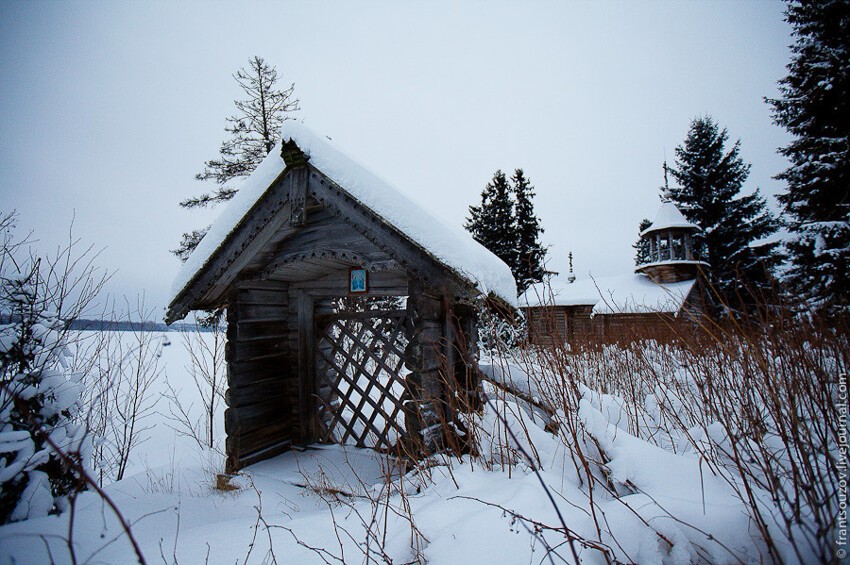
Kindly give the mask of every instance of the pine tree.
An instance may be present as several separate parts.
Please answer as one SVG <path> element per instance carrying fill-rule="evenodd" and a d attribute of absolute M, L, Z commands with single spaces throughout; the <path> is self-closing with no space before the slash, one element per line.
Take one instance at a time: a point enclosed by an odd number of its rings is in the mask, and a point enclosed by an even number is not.
<path fill-rule="evenodd" d="M 184 262 L 186 261 L 208 231 L 210 226 L 205 227 L 205 228 L 193 230 L 183 234 L 177 249 L 170 251 Z"/>
<path fill-rule="evenodd" d="M 774 243 L 758 243 L 776 231 L 777 223 L 757 190 L 750 195 L 741 195 L 741 190 L 749 175 L 750 165 L 744 163 L 740 156 L 740 141 L 735 142 L 731 149 L 725 150 L 729 134 L 709 117 L 699 117 L 692 122 L 685 142 L 676 148 L 675 165 L 667 169 L 680 186 L 665 188 L 663 198 L 673 201 L 688 220 L 700 226 L 702 230 L 695 239 L 695 255 L 709 263 L 712 281 L 721 301 L 727 306 L 736 309 L 740 306 L 749 308 L 762 299 L 762 294 L 771 292 L 772 273 L 777 261 Z"/>
<path fill-rule="evenodd" d="M 792 1 L 786 12 L 786 20 L 792 25 L 795 42 L 791 47 L 793 55 L 787 67 L 788 75 L 780 81 L 781 98 L 768 100 L 773 107 L 774 122 L 788 130 L 795 137 L 791 143 L 779 151 L 791 160 L 791 166 L 776 178 L 787 181 L 787 191 L 778 197 L 789 219 L 789 228 L 793 237 L 786 245 L 792 263 L 788 273 L 788 281 L 794 290 L 813 305 L 835 312 L 847 310 L 850 305 L 850 0 L 817 0 L 808 2 Z"/>
<path fill-rule="evenodd" d="M 291 118 L 288 113 L 299 110 L 299 100 L 293 98 L 294 83 L 282 90 L 276 87 L 279 78 L 276 68 L 265 62 L 263 58 L 256 56 L 250 60 L 247 68 L 241 69 L 233 76 L 247 97 L 243 100 L 235 100 L 237 113 L 227 118 L 226 132 L 231 136 L 221 143 L 219 158 L 206 161 L 204 170 L 196 175 L 195 179 L 203 181 L 212 180 L 219 186 L 214 190 L 182 201 L 179 206 L 189 209 L 213 205 L 230 200 L 239 190 L 230 185 L 231 181 L 248 176 L 273 149 L 279 138 L 280 129 L 284 121 Z M 183 234 L 179 247 L 171 252 L 185 261 L 206 233 L 209 227 Z"/>
<path fill-rule="evenodd" d="M 505 175 L 501 170 L 497 170 L 492 179 L 481 193 L 481 206 L 470 206 L 468 219 L 465 227 L 473 236 L 476 240 L 513 268 L 517 261 L 517 254 L 514 205 L 511 188 Z"/>
<path fill-rule="evenodd" d="M 516 244 L 517 252 L 513 269 L 519 292 L 523 292 L 533 283 L 542 281 L 545 273 L 543 264 L 546 252 L 539 239 L 540 234 L 544 231 L 540 225 L 540 219 L 535 215 L 532 199 L 534 195 L 533 187 L 525 176 L 522 169 L 516 169 L 512 179 L 513 189 L 515 197 L 515 216 Z"/>

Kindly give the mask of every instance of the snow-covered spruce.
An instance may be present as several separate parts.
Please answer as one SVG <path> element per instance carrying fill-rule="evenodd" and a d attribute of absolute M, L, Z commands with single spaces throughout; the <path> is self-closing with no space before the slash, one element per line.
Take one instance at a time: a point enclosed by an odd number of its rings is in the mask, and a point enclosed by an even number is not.
<path fill-rule="evenodd" d="M 785 244 L 792 263 L 786 276 L 795 293 L 803 298 L 813 307 L 835 312 L 846 312 L 850 305 L 850 210 L 847 203 L 850 196 L 850 0 L 825 0 L 806 2 L 797 0 L 789 3 L 785 19 L 791 25 L 795 39 L 787 76 L 780 80 L 780 97 L 771 100 L 774 122 L 787 130 L 794 138 L 780 152 L 789 159 L 791 165 L 776 178 L 787 181 L 787 190 L 777 198 L 783 204 L 792 236 Z"/>
<path fill-rule="evenodd" d="M 773 283 L 772 275 L 779 258 L 775 250 L 778 244 L 772 236 L 779 226 L 758 189 L 748 194 L 744 192 L 744 186 L 749 176 L 751 165 L 744 162 L 740 155 L 740 141 L 736 141 L 727 151 L 728 132 L 709 116 L 693 119 L 684 142 L 675 149 L 675 164 L 665 168 L 678 185 L 662 189 L 662 200 L 673 202 L 688 221 L 702 229 L 694 235 L 694 257 L 710 265 L 709 278 L 722 306 L 729 310 L 752 312 L 771 294 Z"/>
<path fill-rule="evenodd" d="M 62 323 L 54 313 L 46 310 L 43 285 L 36 262 L 26 274 L 4 272 L 0 281 L 0 339 L 0 367 L 2 371 L 0 393 L 0 524 L 61 512 L 67 503 L 67 497 L 82 488 L 77 471 L 64 462 L 51 443 L 82 465 L 89 459 L 89 445 L 84 427 L 73 419 L 79 413 L 82 388 L 79 375 L 69 372 L 70 354 L 63 339 Z"/>

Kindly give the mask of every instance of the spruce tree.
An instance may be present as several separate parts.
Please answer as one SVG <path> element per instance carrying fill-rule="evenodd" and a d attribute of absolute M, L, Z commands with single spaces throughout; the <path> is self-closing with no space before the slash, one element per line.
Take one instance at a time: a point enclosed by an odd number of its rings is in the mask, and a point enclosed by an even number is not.
<path fill-rule="evenodd" d="M 543 264 L 546 252 L 539 239 L 540 234 L 544 231 L 540 225 L 540 220 L 535 214 L 532 199 L 534 195 L 534 189 L 522 169 L 516 169 L 512 179 L 513 189 L 515 197 L 515 222 L 517 255 L 513 266 L 514 276 L 518 286 L 518 290 L 521 294 L 533 283 L 542 281 L 545 273 Z"/>
<path fill-rule="evenodd" d="M 781 98 L 768 100 L 773 107 L 774 121 L 788 130 L 794 137 L 790 144 L 779 151 L 791 161 L 791 166 L 776 178 L 787 181 L 787 191 L 778 197 L 787 215 L 792 238 L 786 244 L 791 261 L 787 279 L 794 291 L 813 305 L 833 312 L 846 311 L 850 305 L 850 0 L 816 0 L 806 2 L 792 1 L 786 12 L 786 20 L 792 25 L 795 38 L 787 76 L 780 81 Z"/>
<path fill-rule="evenodd" d="M 505 175 L 501 170 L 497 170 L 492 179 L 481 193 L 481 206 L 470 206 L 468 219 L 465 227 L 473 236 L 476 240 L 513 268 L 517 261 L 517 251 L 515 225 L 514 205 L 510 186 Z"/>
<path fill-rule="evenodd" d="M 533 208 L 534 189 L 521 169 L 516 169 L 510 183 L 502 171 L 498 170 L 482 192 L 480 206 L 469 206 L 469 215 L 465 227 L 476 240 L 500 258 L 510 267 L 520 293 L 524 291 L 531 283 L 542 281 L 545 273 L 543 266 L 546 250 L 539 241 L 539 235 L 543 230 Z"/>
<path fill-rule="evenodd" d="M 736 311 L 740 306 L 748 309 L 761 301 L 764 295 L 772 290 L 772 273 L 777 261 L 775 250 L 776 243 L 758 243 L 776 231 L 777 223 L 757 190 L 750 194 L 740 194 L 749 175 L 750 165 L 743 162 L 740 156 L 740 141 L 736 141 L 727 152 L 726 145 L 728 134 L 725 128 L 721 130 L 711 117 L 700 117 L 693 120 L 684 143 L 675 149 L 675 165 L 667 169 L 680 186 L 665 188 L 663 197 L 674 202 L 686 218 L 702 228 L 695 242 L 695 255 L 709 263 L 712 282 L 722 303 Z"/>
<path fill-rule="evenodd" d="M 640 221 L 638 229 L 638 238 L 633 247 L 636 251 L 635 256 L 635 265 L 639 266 L 650 262 L 651 258 L 650 242 L 639 235 L 652 225 L 652 221 L 646 218 L 645 218 Z"/>
<path fill-rule="evenodd" d="M 279 78 L 276 68 L 265 62 L 263 58 L 256 56 L 249 61 L 249 66 L 238 70 L 234 78 L 245 94 L 245 99 L 234 101 L 238 112 L 226 119 L 227 123 L 225 130 L 230 137 L 221 143 L 219 158 L 206 161 L 204 170 L 196 175 L 197 180 L 215 182 L 218 186 L 212 191 L 181 201 L 180 206 L 189 209 L 217 204 L 232 199 L 238 190 L 230 182 L 250 175 L 272 150 L 279 139 L 280 128 L 285 120 L 292 119 L 288 114 L 299 109 L 299 100 L 294 98 L 294 83 L 284 90 L 277 87 Z M 171 252 L 185 261 L 206 233 L 209 227 L 184 233 L 178 248 Z"/>

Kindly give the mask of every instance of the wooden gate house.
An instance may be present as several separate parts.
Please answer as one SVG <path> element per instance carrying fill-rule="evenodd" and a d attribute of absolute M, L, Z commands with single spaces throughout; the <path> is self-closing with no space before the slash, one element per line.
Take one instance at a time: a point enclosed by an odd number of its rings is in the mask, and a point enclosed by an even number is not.
<path fill-rule="evenodd" d="M 284 125 L 281 143 L 246 180 L 178 274 L 165 320 L 170 323 L 183 318 L 192 310 L 227 308 L 227 384 L 225 426 L 229 472 L 282 452 L 292 447 L 322 440 L 390 450 L 402 440 L 408 448 L 428 451 L 438 448 L 459 405 L 477 389 L 476 345 L 476 304 L 488 296 L 515 305 L 516 289 L 509 267 L 460 229 L 446 225 L 321 137 L 292 120 Z"/>

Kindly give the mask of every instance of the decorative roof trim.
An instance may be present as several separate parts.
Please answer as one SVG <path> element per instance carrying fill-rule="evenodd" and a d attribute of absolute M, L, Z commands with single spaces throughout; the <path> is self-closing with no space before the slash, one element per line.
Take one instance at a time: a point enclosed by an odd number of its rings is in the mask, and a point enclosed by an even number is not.
<path fill-rule="evenodd" d="M 398 249 L 389 256 L 399 259 L 403 267 L 411 271 L 419 270 L 423 277 L 442 278 L 448 273 L 463 287 L 469 286 L 478 293 L 492 293 L 508 304 L 515 305 L 515 282 L 507 266 L 460 228 L 446 223 L 419 206 L 407 196 L 339 150 L 323 137 L 315 134 L 297 122 L 287 120 L 282 129 L 282 141 L 278 150 L 270 154 L 244 182 L 236 196 L 227 206 L 177 276 L 172 289 L 173 296 L 166 319 L 172 321 L 185 315 L 189 308 L 208 307 L 205 301 L 219 300 L 214 296 L 207 296 L 211 285 L 227 286 L 230 281 L 220 279 L 241 267 L 240 254 L 264 228 L 253 217 L 259 206 L 268 207 L 268 194 L 280 181 L 297 177 L 310 193 L 318 189 L 305 179 L 317 175 L 325 181 L 322 192 L 341 217 L 377 246 L 384 245 L 382 231 L 404 241 L 404 245 L 417 250 L 415 264 L 405 265 L 411 258 L 399 257 Z M 348 208 L 353 203 L 369 215 L 365 226 L 349 218 Z M 291 190 L 282 190 L 292 207 L 297 205 Z M 245 233 L 245 225 L 255 226 L 254 233 Z"/>

